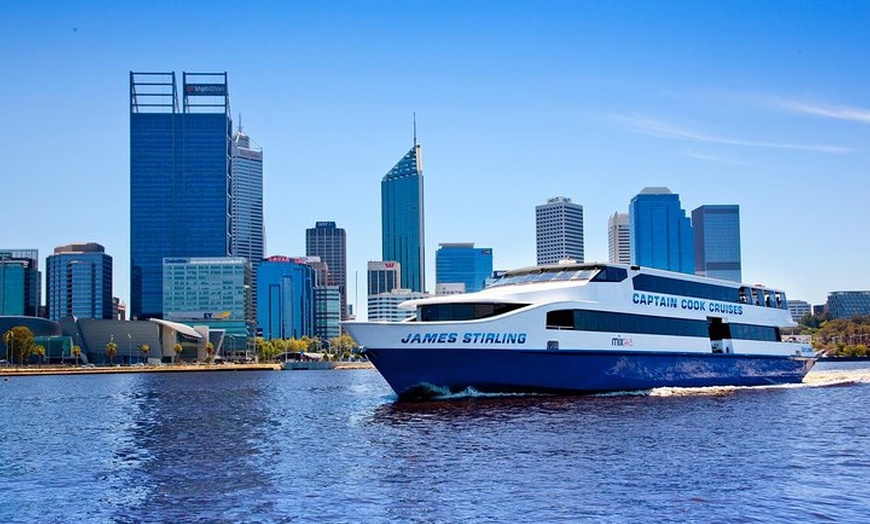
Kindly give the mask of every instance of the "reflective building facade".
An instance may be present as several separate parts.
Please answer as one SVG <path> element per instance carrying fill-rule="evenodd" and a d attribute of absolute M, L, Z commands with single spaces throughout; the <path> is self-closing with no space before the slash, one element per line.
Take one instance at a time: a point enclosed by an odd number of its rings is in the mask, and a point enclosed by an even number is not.
<path fill-rule="evenodd" d="M 680 203 L 679 196 L 664 187 L 648 187 L 632 198 L 629 208 L 629 217 L 631 241 L 631 262 L 638 265 L 685 273 L 693 274 L 695 269 L 694 258 L 694 238 L 691 223 Z"/>
<path fill-rule="evenodd" d="M 411 149 L 383 178 L 381 184 L 382 226 L 382 261 L 398 261 L 401 265 L 401 287 L 419 292 L 425 291 L 424 187 L 421 145 L 415 144 Z"/>
<path fill-rule="evenodd" d="M 130 313 L 132 318 L 161 318 L 163 314 L 163 259 L 167 257 L 226 257 L 232 253 L 231 213 L 231 123 L 226 73 L 209 74 L 183 73 L 181 98 L 183 104 L 179 107 L 175 73 L 140 73 L 130 72 L 131 287 Z"/>
<path fill-rule="evenodd" d="M 46 282 L 48 319 L 59 320 L 69 316 L 94 319 L 113 319 L 114 307 L 112 296 L 113 261 L 111 256 L 107 255 L 103 246 L 96 243 L 84 243 L 61 246 L 54 249 L 54 254 L 47 257 Z"/>
<path fill-rule="evenodd" d="M 258 330 L 265 340 L 314 336 L 315 300 L 314 292 L 315 286 L 315 270 L 303 259 L 294 259 L 283 256 L 274 256 L 266 259 L 259 265 L 257 291 L 258 313 Z"/>
<path fill-rule="evenodd" d="M 483 290 L 486 281 L 493 273 L 492 248 L 475 248 L 473 243 L 441 243 L 436 253 L 436 285 L 463 283 L 465 292 L 473 292 Z"/>
<path fill-rule="evenodd" d="M 41 274 L 38 267 L 38 249 L 5 249 L 0 251 L 0 315 L 28 316 L 33 317 L 38 316 L 41 299 Z"/>
<path fill-rule="evenodd" d="M 708 277 L 741 282 L 742 278 L 739 205 L 703 205 L 692 211 L 692 227 L 694 235 L 694 250 L 695 274 Z"/>

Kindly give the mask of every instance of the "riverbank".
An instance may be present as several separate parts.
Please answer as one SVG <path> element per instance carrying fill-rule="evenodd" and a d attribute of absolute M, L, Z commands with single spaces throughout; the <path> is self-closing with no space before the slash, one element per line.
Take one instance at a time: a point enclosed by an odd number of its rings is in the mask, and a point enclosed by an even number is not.
<path fill-rule="evenodd" d="M 132 366 L 98 367 L 46 366 L 40 367 L 8 367 L 0 368 L 0 377 L 43 375 L 101 374 L 134 373 L 164 373 L 187 372 L 238 371 L 277 371 L 282 370 L 282 363 L 261 363 L 233 364 L 226 363 L 222 364 L 176 364 Z M 350 369 L 364 369 L 374 367 L 368 362 L 337 362 L 333 368 L 337 370 Z"/>

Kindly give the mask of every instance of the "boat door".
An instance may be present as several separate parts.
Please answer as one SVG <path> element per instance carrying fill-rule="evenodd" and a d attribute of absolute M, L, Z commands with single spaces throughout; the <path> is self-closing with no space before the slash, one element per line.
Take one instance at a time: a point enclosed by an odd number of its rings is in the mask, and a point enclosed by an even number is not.
<path fill-rule="evenodd" d="M 707 317 L 709 338 L 711 343 L 711 348 L 713 353 L 733 353 L 733 345 L 731 337 L 730 328 L 729 324 L 720 317 Z"/>

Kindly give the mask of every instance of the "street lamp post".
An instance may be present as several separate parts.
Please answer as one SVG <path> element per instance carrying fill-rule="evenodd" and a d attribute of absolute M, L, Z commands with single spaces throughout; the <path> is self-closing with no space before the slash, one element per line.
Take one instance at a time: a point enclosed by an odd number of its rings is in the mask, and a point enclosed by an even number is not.
<path fill-rule="evenodd" d="M 132 366 L 132 337 L 130 333 L 127 333 L 128 339 L 128 364 Z"/>

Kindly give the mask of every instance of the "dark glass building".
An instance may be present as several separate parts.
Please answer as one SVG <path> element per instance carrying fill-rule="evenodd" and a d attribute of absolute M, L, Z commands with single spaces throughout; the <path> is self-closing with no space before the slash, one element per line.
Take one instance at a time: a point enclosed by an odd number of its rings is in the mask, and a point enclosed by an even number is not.
<path fill-rule="evenodd" d="M 162 318 L 162 260 L 167 257 L 230 257 L 232 249 L 231 122 L 226 73 L 182 73 L 182 105 L 179 110 L 175 73 L 130 73 L 131 280 L 130 318 Z"/>
<path fill-rule="evenodd" d="M 399 262 L 401 266 L 401 288 L 422 292 L 425 288 L 425 257 L 423 180 L 421 146 L 416 144 L 383 178 L 381 184 L 382 208 L 382 260 Z"/>
<path fill-rule="evenodd" d="M 60 246 L 54 249 L 54 254 L 47 257 L 46 263 L 47 269 L 46 285 L 48 318 L 56 321 L 69 316 L 81 318 L 104 319 L 113 319 L 112 287 L 113 283 L 113 264 L 112 257 L 106 254 L 103 246 L 97 243 L 85 243 Z"/>
<path fill-rule="evenodd" d="M 463 283 L 465 292 L 473 292 L 482 290 L 485 286 L 485 281 L 493 275 L 492 248 L 475 248 L 473 243 L 441 243 L 436 253 L 436 284 L 450 284 Z"/>
<path fill-rule="evenodd" d="M 692 227 L 694 234 L 695 273 L 698 275 L 740 282 L 742 281 L 739 205 L 703 205 L 692 211 Z"/>
<path fill-rule="evenodd" d="M 663 187 L 648 187 L 632 198 L 629 208 L 629 217 L 631 244 L 631 262 L 638 265 L 685 273 L 694 274 L 694 239 L 691 223 L 681 206 L 678 194 L 671 193 L 670 189 Z"/>
<path fill-rule="evenodd" d="M 337 228 L 335 222 L 324 222 L 316 222 L 315 227 L 306 229 L 306 257 L 319 257 L 320 261 L 326 264 L 327 271 L 325 283 L 319 281 L 317 285 L 337 286 L 340 297 L 340 320 L 347 320 L 347 276 L 346 233 L 343 228 Z"/>
<path fill-rule="evenodd" d="M 37 317 L 39 313 L 41 298 L 41 274 L 38 268 L 38 249 L 13 249 L 11 250 L 0 250 L 0 316 L 7 315 Z"/>

